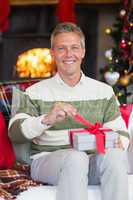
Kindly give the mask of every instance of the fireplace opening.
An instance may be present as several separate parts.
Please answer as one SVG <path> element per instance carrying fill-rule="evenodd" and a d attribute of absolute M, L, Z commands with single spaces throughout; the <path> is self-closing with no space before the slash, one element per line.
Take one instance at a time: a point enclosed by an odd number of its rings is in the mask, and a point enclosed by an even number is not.
<path fill-rule="evenodd" d="M 50 54 L 50 50 L 47 48 L 35 48 L 24 52 L 18 56 L 17 61 L 15 65 L 14 72 L 15 77 L 24 78 L 47 78 L 53 76 L 56 72 L 56 67 L 55 63 Z"/>

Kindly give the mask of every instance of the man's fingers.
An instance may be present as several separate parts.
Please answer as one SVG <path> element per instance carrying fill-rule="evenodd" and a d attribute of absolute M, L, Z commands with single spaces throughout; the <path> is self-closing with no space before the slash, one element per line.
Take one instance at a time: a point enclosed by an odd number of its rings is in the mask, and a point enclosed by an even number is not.
<path fill-rule="evenodd" d="M 67 114 L 65 111 L 61 110 L 57 113 L 56 117 L 58 120 L 59 116 L 60 118 L 64 118 L 68 115 Z"/>
<path fill-rule="evenodd" d="M 72 104 L 61 102 L 59 102 L 55 104 L 55 110 L 60 112 L 60 111 L 64 112 L 66 116 L 70 116 L 71 117 L 75 116 L 77 112 L 76 108 L 71 105 Z"/>
<path fill-rule="evenodd" d="M 115 142 L 115 147 L 117 148 L 124 149 L 122 142 L 119 136 L 118 138 Z"/>
<path fill-rule="evenodd" d="M 56 123 L 56 122 L 63 121 L 66 117 L 70 116 L 68 117 L 74 117 L 74 114 L 75 116 L 77 112 L 76 108 L 74 108 L 71 104 L 62 102 L 58 102 L 56 103 L 55 103 L 52 109 L 47 115 L 47 117 L 46 115 L 43 121 L 42 119 L 42 123 L 50 124 L 52 125 Z"/>

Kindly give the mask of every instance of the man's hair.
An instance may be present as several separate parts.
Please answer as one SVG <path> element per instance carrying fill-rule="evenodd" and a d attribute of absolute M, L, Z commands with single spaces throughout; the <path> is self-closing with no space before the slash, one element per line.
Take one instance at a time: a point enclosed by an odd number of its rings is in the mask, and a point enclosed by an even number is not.
<path fill-rule="evenodd" d="M 51 48 L 53 48 L 54 44 L 53 45 L 54 41 L 55 36 L 56 36 L 61 33 L 67 33 L 72 32 L 76 33 L 80 36 L 81 40 L 81 44 L 82 48 L 85 48 L 85 36 L 83 32 L 80 27 L 73 23 L 67 22 L 63 22 L 65 23 L 61 23 L 57 24 L 57 25 L 53 31 L 51 35 Z"/>

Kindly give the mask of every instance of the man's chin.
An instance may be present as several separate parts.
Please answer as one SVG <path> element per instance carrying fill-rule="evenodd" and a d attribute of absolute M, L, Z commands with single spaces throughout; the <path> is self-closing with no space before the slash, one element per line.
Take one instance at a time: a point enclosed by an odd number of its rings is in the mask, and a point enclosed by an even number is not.
<path fill-rule="evenodd" d="M 76 72 L 77 74 L 77 70 L 71 69 L 67 69 L 65 70 L 66 74 L 71 75 L 75 74 Z"/>

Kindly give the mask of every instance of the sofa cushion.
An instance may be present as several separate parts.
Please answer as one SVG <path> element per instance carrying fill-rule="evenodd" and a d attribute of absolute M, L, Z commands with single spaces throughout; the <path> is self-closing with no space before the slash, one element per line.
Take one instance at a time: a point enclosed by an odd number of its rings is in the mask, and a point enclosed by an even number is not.
<path fill-rule="evenodd" d="M 5 120 L 2 113 L 0 111 L 0 169 L 5 169 L 10 168 L 12 167 L 14 163 L 16 158 L 15 159 L 15 154 L 13 149 L 12 144 L 8 136 L 7 129 L 6 125 Z"/>
<path fill-rule="evenodd" d="M 56 188 L 57 190 L 56 186 L 39 186 L 35 187 L 32 187 L 28 189 L 28 190 L 21 193 L 18 196 L 16 200 L 32 200 L 41 199 L 43 197 L 44 199 L 51 200 L 56 200 Z M 88 186 L 88 200 L 102 200 L 101 195 L 100 186 L 94 186 L 90 185 L 92 186 Z M 127 200 L 132 200 L 133 198 L 133 192 L 132 188 L 133 184 L 133 175 L 130 175 L 128 176 L 129 180 L 129 199 Z"/>

